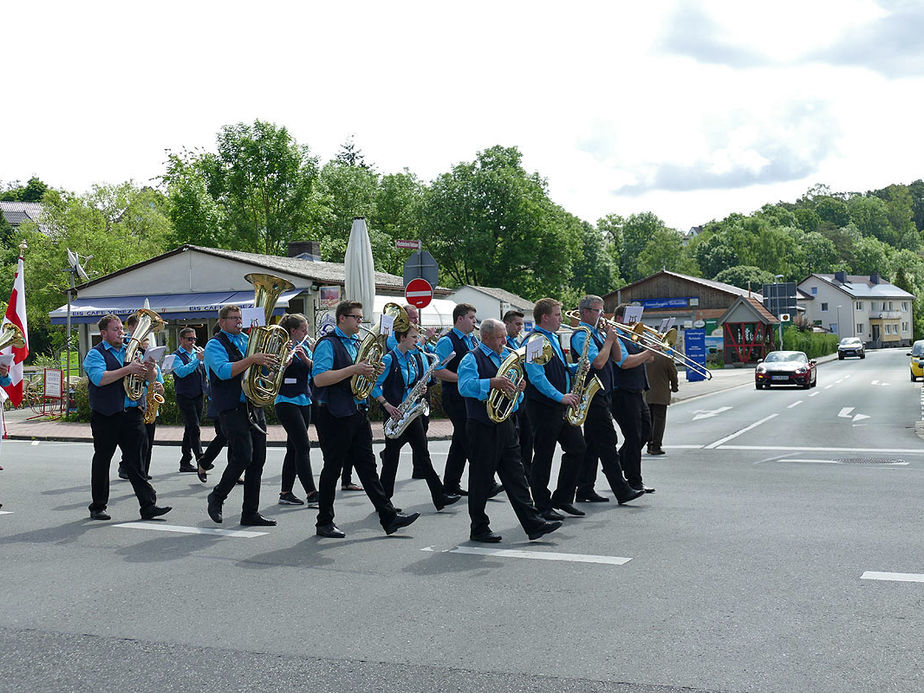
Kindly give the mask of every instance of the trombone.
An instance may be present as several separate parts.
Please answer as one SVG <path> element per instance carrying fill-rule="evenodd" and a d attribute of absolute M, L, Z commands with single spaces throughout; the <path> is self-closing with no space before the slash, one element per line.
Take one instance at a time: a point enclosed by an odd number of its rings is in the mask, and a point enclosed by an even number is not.
<path fill-rule="evenodd" d="M 598 320 L 598 325 L 602 323 L 609 329 L 615 330 L 618 336 L 633 342 L 643 349 L 667 356 L 687 369 L 709 380 L 713 377 L 711 371 L 688 357 L 674 348 L 678 335 L 676 328 L 672 328 L 663 334 L 641 322 L 630 325 L 623 324 L 606 318 L 601 314 Z M 572 310 L 565 313 L 566 318 L 580 322 L 580 311 Z"/>

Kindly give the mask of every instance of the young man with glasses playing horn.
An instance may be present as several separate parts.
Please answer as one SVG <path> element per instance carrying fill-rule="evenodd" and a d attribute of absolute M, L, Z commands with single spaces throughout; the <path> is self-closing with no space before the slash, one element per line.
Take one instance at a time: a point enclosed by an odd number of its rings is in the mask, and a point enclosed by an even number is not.
<path fill-rule="evenodd" d="M 366 494 L 376 509 L 383 528 L 388 535 L 412 523 L 419 517 L 419 513 L 405 514 L 397 512 L 386 494 L 378 477 L 372 445 L 372 430 L 367 414 L 368 401 L 355 399 L 350 382 L 354 375 L 376 378 L 376 368 L 368 362 L 355 362 L 360 344 L 358 335 L 363 317 L 363 305 L 355 301 L 341 301 L 335 311 L 336 329 L 320 339 L 315 346 L 312 373 L 318 410 L 315 423 L 323 455 L 323 465 L 319 482 L 319 512 L 316 525 L 317 536 L 340 539 L 347 535 L 334 524 L 334 502 L 336 487 L 346 460 L 351 460 Z"/>

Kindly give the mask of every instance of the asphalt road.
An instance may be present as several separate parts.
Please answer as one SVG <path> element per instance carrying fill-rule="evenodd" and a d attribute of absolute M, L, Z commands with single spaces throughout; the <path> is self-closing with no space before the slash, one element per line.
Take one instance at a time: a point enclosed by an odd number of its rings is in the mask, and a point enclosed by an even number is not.
<path fill-rule="evenodd" d="M 658 490 L 631 506 L 595 504 L 544 541 L 528 543 L 505 500 L 488 503 L 493 527 L 505 540 L 490 548 L 469 544 L 465 504 L 434 512 L 423 481 L 410 481 L 410 455 L 403 457 L 394 501 L 422 518 L 400 534 L 384 536 L 364 494 L 341 494 L 335 510 L 346 540 L 324 540 L 314 537 L 315 510 L 274 505 L 283 451 L 270 450 L 263 486 L 264 512 L 280 523 L 253 537 L 187 533 L 215 528 L 205 513 L 206 488 L 191 475 L 176 474 L 176 448 L 155 447 L 152 471 L 161 502 L 175 506 L 164 522 L 141 523 L 128 483 L 114 480 L 109 523 L 88 521 L 90 445 L 7 441 L 0 452 L 0 498 L 9 514 L 0 515 L 0 690 L 266 690 L 284 688 L 335 691 L 924 691 L 924 580 L 924 487 L 924 445 L 913 430 L 922 417 L 922 387 L 909 381 L 904 351 L 882 351 L 857 360 L 821 364 L 817 388 L 756 391 L 751 385 L 670 406 L 664 456 L 644 458 L 645 481 Z M 224 530 L 238 530 L 239 488 L 226 503 Z M 448 443 L 433 443 L 434 463 L 441 469 Z M 316 474 L 320 467 L 319 451 L 311 451 Z"/>

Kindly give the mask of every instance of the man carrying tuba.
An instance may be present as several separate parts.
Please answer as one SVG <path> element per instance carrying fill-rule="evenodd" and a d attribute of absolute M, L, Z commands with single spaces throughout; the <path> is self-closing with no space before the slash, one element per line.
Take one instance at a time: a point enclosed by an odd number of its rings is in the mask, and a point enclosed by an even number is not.
<path fill-rule="evenodd" d="M 242 513 L 240 523 L 246 526 L 276 526 L 276 521 L 263 517 L 259 512 L 260 483 L 266 456 L 265 416 L 261 407 L 251 407 L 242 390 L 242 375 L 249 366 L 275 366 L 276 354 L 257 352 L 245 357 L 249 337 L 242 333 L 242 316 L 240 306 L 227 304 L 219 310 L 219 331 L 207 344 L 204 351 L 204 362 L 207 368 L 211 392 L 210 410 L 217 411 L 222 432 L 229 444 L 229 462 L 217 486 L 208 496 L 208 514 L 215 523 L 223 523 L 222 505 L 245 470 Z"/>
<path fill-rule="evenodd" d="M 468 503 L 471 522 L 470 539 L 477 542 L 494 543 L 501 541 L 501 536 L 491 530 L 485 504 L 493 492 L 495 471 L 499 476 L 504 489 L 523 528 L 532 541 L 561 527 L 562 521 L 549 521 L 543 518 L 532 503 L 521 460 L 515 416 L 508 416 L 498 423 L 490 418 L 485 404 L 492 390 L 501 390 L 514 404 L 515 409 L 521 402 L 525 381 L 521 380 L 518 388 L 510 378 L 497 371 L 511 350 L 505 346 L 506 328 L 500 320 L 486 319 L 481 323 L 481 344 L 464 356 L 458 367 L 458 392 L 463 397 L 467 420 L 467 433 L 472 455 L 469 467 L 469 490 Z"/>

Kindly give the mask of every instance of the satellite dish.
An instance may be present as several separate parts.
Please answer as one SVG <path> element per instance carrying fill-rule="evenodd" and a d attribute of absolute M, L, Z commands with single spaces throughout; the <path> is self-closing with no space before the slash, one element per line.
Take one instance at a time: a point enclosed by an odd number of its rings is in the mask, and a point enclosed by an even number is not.
<path fill-rule="evenodd" d="M 67 249 L 69 267 L 69 271 L 76 275 L 82 282 L 89 282 L 89 277 L 83 268 L 80 262 L 80 256 L 69 249 Z M 89 259 L 93 256 L 89 256 L 84 259 Z"/>

